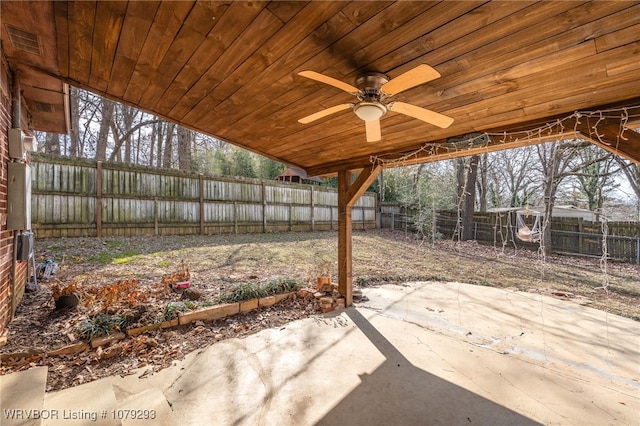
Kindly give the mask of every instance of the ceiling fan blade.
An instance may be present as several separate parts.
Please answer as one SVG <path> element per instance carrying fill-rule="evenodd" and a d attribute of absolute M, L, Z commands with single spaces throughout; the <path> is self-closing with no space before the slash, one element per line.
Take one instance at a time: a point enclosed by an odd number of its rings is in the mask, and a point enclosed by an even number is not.
<path fill-rule="evenodd" d="M 353 104 L 347 103 L 348 104 L 343 104 L 331 107 L 305 117 L 298 120 L 298 122 L 303 124 L 307 124 L 314 121 L 337 112 L 345 110 L 353 107 Z"/>
<path fill-rule="evenodd" d="M 379 119 L 374 119 L 376 120 L 365 121 L 366 131 L 366 138 L 367 142 L 375 142 L 381 140 L 381 128 Z"/>
<path fill-rule="evenodd" d="M 333 86 L 353 95 L 360 93 L 359 89 L 349 84 L 325 75 L 312 71 L 300 71 L 298 75 L 314 80 Z"/>
<path fill-rule="evenodd" d="M 402 74 L 386 83 L 381 86 L 381 91 L 385 93 L 386 95 L 391 96 L 414 87 L 431 81 L 440 77 L 440 73 L 430 66 L 425 64 L 422 64 Z"/>
<path fill-rule="evenodd" d="M 387 105 L 388 109 L 429 123 L 441 128 L 447 128 L 453 123 L 454 119 L 439 113 L 420 107 L 402 102 L 393 102 Z"/>

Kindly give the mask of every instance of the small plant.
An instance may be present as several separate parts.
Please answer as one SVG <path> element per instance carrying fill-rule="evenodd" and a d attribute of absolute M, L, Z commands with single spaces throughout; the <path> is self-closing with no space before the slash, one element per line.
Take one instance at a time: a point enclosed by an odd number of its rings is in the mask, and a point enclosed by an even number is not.
<path fill-rule="evenodd" d="M 73 294 L 79 289 L 79 283 L 74 282 L 66 285 L 67 286 L 61 287 L 58 283 L 54 283 L 51 288 L 53 295 L 54 300 L 58 300 L 60 297 Z"/>
<path fill-rule="evenodd" d="M 198 306 L 196 304 L 190 301 L 181 301 L 179 302 L 172 302 L 168 303 L 163 312 L 162 317 L 163 321 L 168 321 L 177 318 L 179 312 L 185 312 L 194 309 Z"/>
<path fill-rule="evenodd" d="M 129 263 L 131 259 L 139 255 L 140 253 L 133 251 L 128 250 L 120 253 L 114 254 L 108 251 L 102 252 L 88 259 L 91 262 L 103 264 L 124 264 Z"/>
<path fill-rule="evenodd" d="M 137 282 L 134 278 L 130 280 L 118 281 L 114 284 L 109 285 L 105 285 L 97 292 L 96 299 L 101 301 L 104 308 L 117 304 L 122 299 L 127 299 L 127 302 L 131 303 L 136 301 L 139 291 L 134 290 L 136 286 Z M 133 298 L 130 296 L 133 294 Z"/>
<path fill-rule="evenodd" d="M 171 274 L 167 274 L 163 275 L 162 280 L 162 284 L 164 288 L 165 293 L 169 295 L 171 285 L 181 282 L 186 282 L 190 280 L 190 273 L 189 268 L 185 264 L 183 259 L 181 265 L 176 272 Z"/>
<path fill-rule="evenodd" d="M 237 284 L 231 291 L 224 294 L 219 298 L 219 303 L 230 303 L 239 302 L 271 295 L 280 294 L 298 289 L 300 285 L 295 279 L 287 278 L 277 278 L 263 285 L 261 285 L 255 281 Z"/>
<path fill-rule="evenodd" d="M 294 279 L 290 278 L 279 278 L 270 281 L 264 286 L 264 290 L 266 294 L 272 295 L 284 293 L 296 290 L 302 286 Z"/>
<path fill-rule="evenodd" d="M 258 282 L 250 281 L 251 282 L 241 283 L 236 285 L 231 291 L 220 296 L 220 302 L 225 303 L 230 303 L 243 301 L 266 296 L 267 294 L 264 289 L 260 286 Z"/>
<path fill-rule="evenodd" d="M 114 315 L 100 314 L 92 318 L 89 318 L 83 321 L 78 325 L 78 329 L 81 335 L 89 339 L 96 337 L 107 335 L 116 330 L 122 330 L 126 325 L 126 320 L 124 316 L 120 315 Z"/>

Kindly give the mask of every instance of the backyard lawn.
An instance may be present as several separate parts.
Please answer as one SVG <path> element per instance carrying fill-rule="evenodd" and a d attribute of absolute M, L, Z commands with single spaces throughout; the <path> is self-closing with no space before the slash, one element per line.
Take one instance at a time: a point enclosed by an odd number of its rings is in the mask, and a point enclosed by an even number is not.
<path fill-rule="evenodd" d="M 87 340 L 85 323 L 99 313 L 112 315 L 121 314 L 127 321 L 123 328 L 169 319 L 174 310 L 186 310 L 220 303 L 221 297 L 241 285 L 263 285 L 284 279 L 304 287 L 313 287 L 317 277 L 328 272 L 336 282 L 337 236 L 335 232 L 290 233 L 122 238 L 41 239 L 36 241 L 37 260 L 53 259 L 59 265 L 53 279 L 39 281 L 39 290 L 25 295 L 14 320 L 8 327 L 7 343 L 2 349 L 3 354 L 34 352 L 31 356 L 21 360 L 5 358 L 0 369 L 2 374 L 39 365 L 50 365 L 48 390 L 64 388 L 112 374 L 130 374 L 142 366 L 149 375 L 189 352 L 227 338 L 248 335 L 268 327 L 285 327 L 289 321 L 320 313 L 314 299 L 292 298 L 273 306 L 211 322 L 199 322 L 163 330 L 153 330 L 108 346 L 89 349 L 77 354 L 55 357 L 39 356 L 37 350 L 49 350 Z M 608 262 L 603 265 L 599 259 L 549 255 L 544 259 L 534 252 L 482 245 L 472 242 L 457 243 L 447 240 L 431 243 L 416 241 L 411 234 L 381 230 L 353 232 L 354 286 L 358 287 L 415 281 L 457 282 L 543 293 L 640 321 L 640 266 Z M 197 300 L 185 302 L 179 293 L 166 291 L 161 278 L 181 270 L 183 263 L 189 270 L 191 287 L 199 293 Z M 81 297 L 79 307 L 68 310 L 55 310 L 52 288 L 62 289 L 73 283 Z M 115 289 L 126 281 L 130 287 L 127 300 L 105 299 L 100 290 L 108 286 Z"/>

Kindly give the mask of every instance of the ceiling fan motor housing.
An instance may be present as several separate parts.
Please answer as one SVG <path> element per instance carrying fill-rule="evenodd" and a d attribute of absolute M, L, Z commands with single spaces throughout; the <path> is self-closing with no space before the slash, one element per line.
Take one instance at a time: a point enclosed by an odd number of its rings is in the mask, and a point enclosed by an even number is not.
<path fill-rule="evenodd" d="M 381 101 L 383 97 L 381 90 L 381 86 L 388 82 L 389 78 L 385 75 L 380 73 L 375 73 L 368 73 L 356 79 L 356 86 L 362 92 L 359 96 L 360 100 L 370 102 Z"/>

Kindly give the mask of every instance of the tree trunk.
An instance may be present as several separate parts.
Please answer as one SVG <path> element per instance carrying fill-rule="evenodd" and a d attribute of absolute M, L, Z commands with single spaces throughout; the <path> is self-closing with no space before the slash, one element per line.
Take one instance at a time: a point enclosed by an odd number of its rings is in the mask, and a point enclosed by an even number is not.
<path fill-rule="evenodd" d="M 488 154 L 484 153 L 480 158 L 479 165 L 479 176 L 480 178 L 477 186 L 478 190 L 479 206 L 479 211 L 483 213 L 487 211 L 487 198 L 488 176 Z"/>
<path fill-rule="evenodd" d="M 96 149 L 96 161 L 105 161 L 108 141 L 109 131 L 113 116 L 114 106 L 114 102 L 106 98 L 102 98 L 102 113 Z"/>
<path fill-rule="evenodd" d="M 552 243 L 551 234 L 552 214 L 555 202 L 558 185 L 562 178 L 561 169 L 565 167 L 561 166 L 564 149 L 560 149 L 560 142 L 554 142 L 538 146 L 539 157 L 543 168 L 544 184 L 543 192 L 544 202 L 544 215 L 542 225 L 543 226 L 540 245 L 545 255 L 552 254 Z"/>
<path fill-rule="evenodd" d="M 70 145 L 69 154 L 72 158 L 81 157 L 80 146 L 79 116 L 79 104 L 78 89 L 74 87 L 70 87 L 70 127 L 71 125 L 70 134 Z"/>
<path fill-rule="evenodd" d="M 164 136 L 165 126 L 166 122 L 162 120 L 158 123 L 157 128 L 157 144 L 156 167 L 162 167 Z"/>
<path fill-rule="evenodd" d="M 469 240 L 473 238 L 473 215 L 475 206 L 475 202 L 477 175 L 479 156 L 477 155 L 471 157 L 458 159 L 456 163 L 457 173 L 457 184 L 458 204 L 460 211 L 461 223 L 461 227 L 459 236 L 461 241 Z"/>
<path fill-rule="evenodd" d="M 469 158 L 469 168 L 467 172 L 467 176 L 464 194 L 463 227 L 463 240 L 469 240 L 474 238 L 473 227 L 473 215 L 475 210 L 475 206 L 477 175 L 479 156 L 476 155 Z"/>
<path fill-rule="evenodd" d="M 178 126 L 177 131 L 177 149 L 178 157 L 179 169 L 185 171 L 192 171 L 192 151 L 191 147 L 192 139 L 192 132 L 189 130 L 181 126 Z"/>
<path fill-rule="evenodd" d="M 171 123 L 167 123 L 167 129 L 165 138 L 163 158 L 162 165 L 163 168 L 171 168 L 172 154 L 172 142 L 175 125 Z"/>
<path fill-rule="evenodd" d="M 44 149 L 45 153 L 55 154 L 60 155 L 60 139 L 59 134 L 55 133 L 47 133 L 46 136 L 45 145 Z"/>
<path fill-rule="evenodd" d="M 150 138 L 149 153 L 148 165 L 153 167 L 154 163 L 155 143 L 156 143 L 157 135 L 158 123 L 157 123 L 152 126 L 152 130 Z"/>
<path fill-rule="evenodd" d="M 552 221 L 552 215 L 556 197 L 557 185 L 551 177 L 545 177 L 544 188 L 544 200 L 545 208 L 542 226 L 543 226 L 540 244 L 545 255 L 548 255 L 552 253 L 551 225 Z"/>

